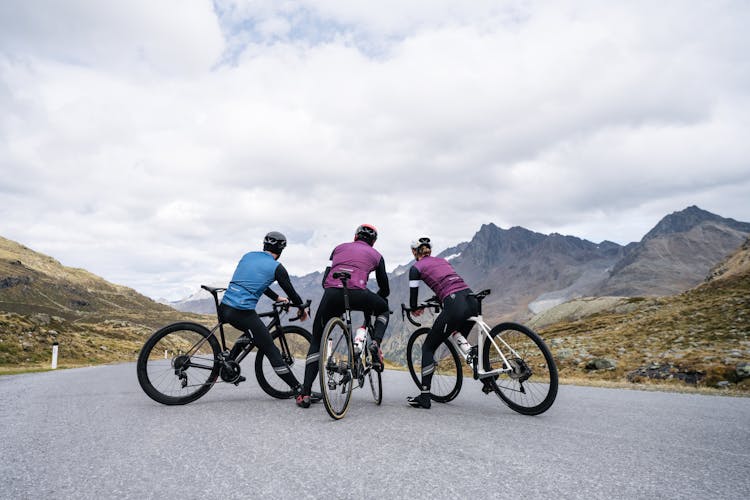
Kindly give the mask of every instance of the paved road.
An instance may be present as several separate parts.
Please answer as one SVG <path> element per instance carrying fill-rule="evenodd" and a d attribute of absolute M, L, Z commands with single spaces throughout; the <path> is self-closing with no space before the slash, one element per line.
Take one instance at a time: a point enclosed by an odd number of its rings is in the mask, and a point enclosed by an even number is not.
<path fill-rule="evenodd" d="M 525 417 L 512 412 L 495 397 L 483 395 L 475 381 L 467 381 L 460 396 L 448 405 L 434 405 L 431 411 L 410 409 L 404 401 L 414 390 L 407 373 L 385 372 L 383 406 L 375 407 L 364 390 L 357 390 L 345 420 L 331 421 L 321 404 L 302 411 L 290 401 L 274 400 L 263 393 L 252 378 L 238 387 L 218 384 L 202 399 L 183 407 L 165 407 L 146 398 L 137 383 L 134 363 L 33 374 L 0 377 L 0 498 L 25 499 L 56 498 L 312 498 L 747 498 L 750 493 L 750 399 L 562 386 L 554 408 L 539 417 Z"/>

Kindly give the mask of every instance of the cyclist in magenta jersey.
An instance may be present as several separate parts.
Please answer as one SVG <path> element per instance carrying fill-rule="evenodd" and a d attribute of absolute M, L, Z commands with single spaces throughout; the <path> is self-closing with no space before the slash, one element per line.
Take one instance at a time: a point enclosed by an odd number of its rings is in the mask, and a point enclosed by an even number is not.
<path fill-rule="evenodd" d="M 281 297 L 268 287 L 276 280 L 291 300 L 292 305 L 301 307 L 303 303 L 290 281 L 288 273 L 278 259 L 287 243 L 286 237 L 281 233 L 273 231 L 264 236 L 263 251 L 249 252 L 241 258 L 220 304 L 219 310 L 220 318 L 242 332 L 250 331 L 257 347 L 267 356 L 277 375 L 289 385 L 297 394 L 301 394 L 301 385 L 284 361 L 266 326 L 258 316 L 255 310 L 258 301 L 263 294 L 274 300 L 285 302 L 290 301 L 285 297 Z M 236 341 L 231 354 L 236 355 L 251 340 L 245 332 Z M 299 319 L 304 321 L 307 317 L 306 309 L 300 308 Z M 246 379 L 240 375 L 240 382 Z"/>
<path fill-rule="evenodd" d="M 470 288 L 456 272 L 448 261 L 442 258 L 430 256 L 432 249 L 430 239 L 425 237 L 412 243 L 411 248 L 416 262 L 409 270 L 410 308 L 415 309 L 418 304 L 418 292 L 419 282 L 423 281 L 437 296 L 443 306 L 422 346 L 421 393 L 417 396 L 406 398 L 411 407 L 430 409 L 431 405 L 430 390 L 433 373 L 435 369 L 434 353 L 438 346 L 454 331 L 460 331 L 466 338 L 474 324 L 467 318 L 477 315 L 479 310 L 477 299 L 468 295 L 472 293 Z M 411 313 L 417 317 L 422 314 L 423 310 L 415 310 Z"/>
<path fill-rule="evenodd" d="M 320 353 L 320 343 L 324 327 L 331 318 L 342 315 L 345 309 L 344 302 L 343 285 L 341 281 L 332 277 L 335 272 L 344 271 L 352 275 L 347 286 L 351 309 L 370 312 L 376 316 L 371 348 L 373 356 L 373 367 L 381 372 L 383 367 L 382 353 L 380 347 L 389 319 L 389 312 L 387 298 L 390 292 L 387 274 L 383 257 L 373 246 L 377 238 L 377 229 L 373 226 L 365 223 L 357 228 L 354 241 L 340 244 L 333 251 L 330 258 L 331 264 L 325 270 L 322 283 L 325 290 L 313 322 L 313 337 L 306 361 L 305 378 L 301 395 L 297 399 L 297 404 L 305 409 L 310 406 L 310 391 L 313 382 L 318 373 Z M 379 290 L 375 293 L 367 289 L 368 277 L 374 270 Z"/>

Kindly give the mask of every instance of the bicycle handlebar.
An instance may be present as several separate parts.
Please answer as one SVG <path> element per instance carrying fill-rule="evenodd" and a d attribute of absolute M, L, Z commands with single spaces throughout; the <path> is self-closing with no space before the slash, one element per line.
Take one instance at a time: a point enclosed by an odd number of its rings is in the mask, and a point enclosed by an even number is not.
<path fill-rule="evenodd" d="M 301 312 L 296 317 L 288 319 L 291 322 L 298 321 L 300 315 L 303 310 L 307 309 L 309 314 L 310 305 L 312 301 L 309 299 L 301 305 L 295 305 L 288 301 L 276 302 L 272 303 L 272 307 L 281 311 L 288 312 L 290 307 L 296 307 Z"/>
<path fill-rule="evenodd" d="M 406 317 L 410 323 L 418 327 L 422 327 L 421 323 L 420 323 L 413 319 L 411 312 L 418 310 L 423 310 L 429 308 L 433 308 L 435 313 L 439 313 L 442 308 L 441 304 L 436 295 L 428 299 L 423 303 L 414 308 L 409 308 L 403 302 L 401 305 L 402 317 L 402 321 Z"/>

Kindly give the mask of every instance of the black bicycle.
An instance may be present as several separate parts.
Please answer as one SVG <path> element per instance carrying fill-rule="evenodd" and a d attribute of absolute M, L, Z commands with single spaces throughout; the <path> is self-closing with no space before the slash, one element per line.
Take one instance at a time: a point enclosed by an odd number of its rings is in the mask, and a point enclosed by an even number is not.
<path fill-rule="evenodd" d="M 382 403 L 382 382 L 381 373 L 373 368 L 370 349 L 373 327 L 370 314 L 365 313 L 365 331 L 361 332 L 353 339 L 352 334 L 352 324 L 347 282 L 351 277 L 350 272 L 333 272 L 333 278 L 342 280 L 343 285 L 345 309 L 344 316 L 331 318 L 325 326 L 321 339 L 319 376 L 324 405 L 330 416 L 336 420 L 344 417 L 348 409 L 353 388 L 363 388 L 367 377 L 376 405 Z"/>
<path fill-rule="evenodd" d="M 211 330 L 195 322 L 179 322 L 168 325 L 155 332 L 146 342 L 140 352 L 137 363 L 137 374 L 140 385 L 146 394 L 157 402 L 168 405 L 178 405 L 190 403 L 205 395 L 220 377 L 223 382 L 239 385 L 241 374 L 240 362 L 255 348 L 251 333 L 246 332 L 251 341 L 245 344 L 237 344 L 230 350 L 227 345 L 222 319 L 219 314 L 219 293 L 227 289 L 201 285 L 203 289 L 211 293 L 215 301 L 218 322 Z M 289 302 L 274 302 L 271 310 L 258 316 L 271 318 L 267 327 L 285 362 L 300 381 L 304 379 L 305 361 L 312 337 L 306 329 L 292 325 L 281 325 L 281 314 L 289 311 Z M 268 358 L 260 351 L 255 360 L 255 371 L 259 386 L 270 396 L 281 399 L 292 398 L 294 394 L 287 384 L 277 376 Z M 309 299 L 299 310 L 309 309 L 311 303 Z M 288 319 L 294 322 L 300 316 Z"/>
<path fill-rule="evenodd" d="M 432 400 L 439 402 L 448 402 L 455 398 L 460 392 L 464 375 L 460 356 L 464 359 L 474 379 L 483 381 L 482 391 L 486 393 L 494 392 L 510 408 L 524 415 L 538 415 L 549 409 L 555 400 L 558 387 L 558 372 L 550 350 L 538 334 L 521 324 L 506 322 L 491 328 L 484 322 L 481 313 L 482 300 L 491 293 L 489 289 L 470 295 L 478 299 L 479 309 L 478 315 L 468 319 L 478 325 L 477 344 L 472 346 L 459 332 L 454 332 L 438 346 L 434 355 L 435 365 L 430 392 Z M 437 297 L 432 297 L 413 310 L 402 304 L 402 314 L 413 324 L 419 328 L 412 333 L 407 344 L 407 364 L 413 380 L 419 388 L 421 383 L 422 346 L 431 328 L 424 327 L 412 318 L 411 312 L 415 310 L 432 310 L 436 315 L 443 308 Z"/>

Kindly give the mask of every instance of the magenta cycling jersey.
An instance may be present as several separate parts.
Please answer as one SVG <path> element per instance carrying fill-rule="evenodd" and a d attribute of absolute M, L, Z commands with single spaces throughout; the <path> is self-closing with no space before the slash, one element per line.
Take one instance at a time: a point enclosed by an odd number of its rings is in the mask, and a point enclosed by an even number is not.
<path fill-rule="evenodd" d="M 470 288 L 455 271 L 448 261 L 442 258 L 429 256 L 425 256 L 415 263 L 411 269 L 409 274 L 410 288 L 415 288 L 419 286 L 418 280 L 421 280 L 431 288 L 441 302 L 448 296 L 453 293 Z"/>
<path fill-rule="evenodd" d="M 377 269 L 382 259 L 381 254 L 364 241 L 354 241 L 338 245 L 333 251 L 331 258 L 331 268 L 326 277 L 324 284 L 324 288 L 343 288 L 341 280 L 333 278 L 333 274 L 337 272 L 344 271 L 350 273 L 351 277 L 346 288 L 353 289 L 366 289 L 368 279 L 371 272 Z"/>

